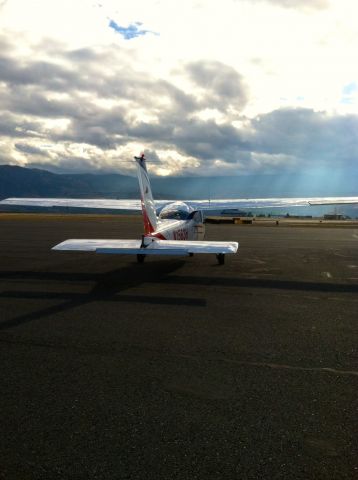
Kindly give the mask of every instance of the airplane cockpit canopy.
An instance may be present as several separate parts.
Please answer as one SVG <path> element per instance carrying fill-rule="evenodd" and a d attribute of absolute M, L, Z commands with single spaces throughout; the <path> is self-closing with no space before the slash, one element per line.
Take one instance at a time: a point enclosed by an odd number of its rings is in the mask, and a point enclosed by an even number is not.
<path fill-rule="evenodd" d="M 183 202 L 174 202 L 163 207 L 159 215 L 159 219 L 166 219 L 187 220 L 191 212 L 193 212 L 193 208 L 189 206 Z"/>

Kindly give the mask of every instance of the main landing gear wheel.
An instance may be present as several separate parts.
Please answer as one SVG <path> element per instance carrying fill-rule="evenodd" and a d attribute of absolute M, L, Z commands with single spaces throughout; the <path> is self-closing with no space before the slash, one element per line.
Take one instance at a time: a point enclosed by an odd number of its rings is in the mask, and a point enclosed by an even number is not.
<path fill-rule="evenodd" d="M 190 252 L 189 255 L 191 257 L 193 257 L 194 253 Z"/>
<path fill-rule="evenodd" d="M 219 253 L 221 254 L 217 254 L 216 257 L 219 265 L 223 265 L 225 262 L 225 254 Z"/>
<path fill-rule="evenodd" d="M 143 254 L 137 254 L 137 262 L 139 263 L 143 263 L 145 259 L 145 256 L 147 255 Z"/>

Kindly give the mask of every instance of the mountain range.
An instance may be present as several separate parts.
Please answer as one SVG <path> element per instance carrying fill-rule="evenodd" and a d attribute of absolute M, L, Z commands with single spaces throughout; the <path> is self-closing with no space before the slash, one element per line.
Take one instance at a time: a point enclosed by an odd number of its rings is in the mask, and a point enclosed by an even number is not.
<path fill-rule="evenodd" d="M 206 177 L 151 177 L 153 194 L 156 199 L 191 199 L 265 197 L 341 196 L 351 196 L 358 195 L 358 176 L 343 172 L 329 174 L 323 177 L 317 174 L 292 174 L 266 175 L 260 174 L 254 175 Z M 92 174 L 63 174 L 53 173 L 45 170 L 6 165 L 0 165 L 0 199 L 8 197 L 54 197 L 77 198 L 138 198 L 139 192 L 137 178 L 114 173 Z"/>

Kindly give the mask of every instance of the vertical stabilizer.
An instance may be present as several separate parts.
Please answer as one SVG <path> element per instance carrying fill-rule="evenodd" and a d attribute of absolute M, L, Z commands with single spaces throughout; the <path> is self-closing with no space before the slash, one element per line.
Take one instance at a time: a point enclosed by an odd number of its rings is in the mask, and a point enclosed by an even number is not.
<path fill-rule="evenodd" d="M 153 198 L 149 179 L 146 167 L 146 163 L 145 158 L 143 153 L 140 157 L 134 157 L 137 165 L 138 177 L 140 189 L 142 210 L 143 215 L 144 227 L 145 234 L 151 234 L 156 230 L 157 226 L 157 219 L 155 206 Z"/>

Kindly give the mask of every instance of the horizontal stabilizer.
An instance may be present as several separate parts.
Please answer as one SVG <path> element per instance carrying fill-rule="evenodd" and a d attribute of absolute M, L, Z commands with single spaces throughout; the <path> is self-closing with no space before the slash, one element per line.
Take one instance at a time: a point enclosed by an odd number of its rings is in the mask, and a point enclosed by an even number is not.
<path fill-rule="evenodd" d="M 229 254 L 236 253 L 239 245 L 237 242 L 204 241 L 197 241 L 175 240 L 156 240 L 149 245 L 146 249 L 147 251 L 149 248 L 168 249 L 175 249 L 179 248 L 184 249 L 190 253 L 202 253 Z"/>
<path fill-rule="evenodd" d="M 140 249 L 141 245 L 141 240 L 133 240 L 99 239 L 71 239 L 63 242 L 53 247 L 52 250 L 69 251 L 82 251 L 95 252 L 102 249 L 120 249 L 124 250 L 133 249 Z"/>
<path fill-rule="evenodd" d="M 134 254 L 157 255 L 188 255 L 191 253 L 198 253 L 231 254 L 236 253 L 238 246 L 237 242 L 196 241 L 191 241 L 161 240 L 153 238 L 151 242 L 143 249 L 141 240 L 92 239 L 73 239 L 67 240 L 51 248 L 58 251 L 83 251 L 100 253 L 105 254 Z"/>

